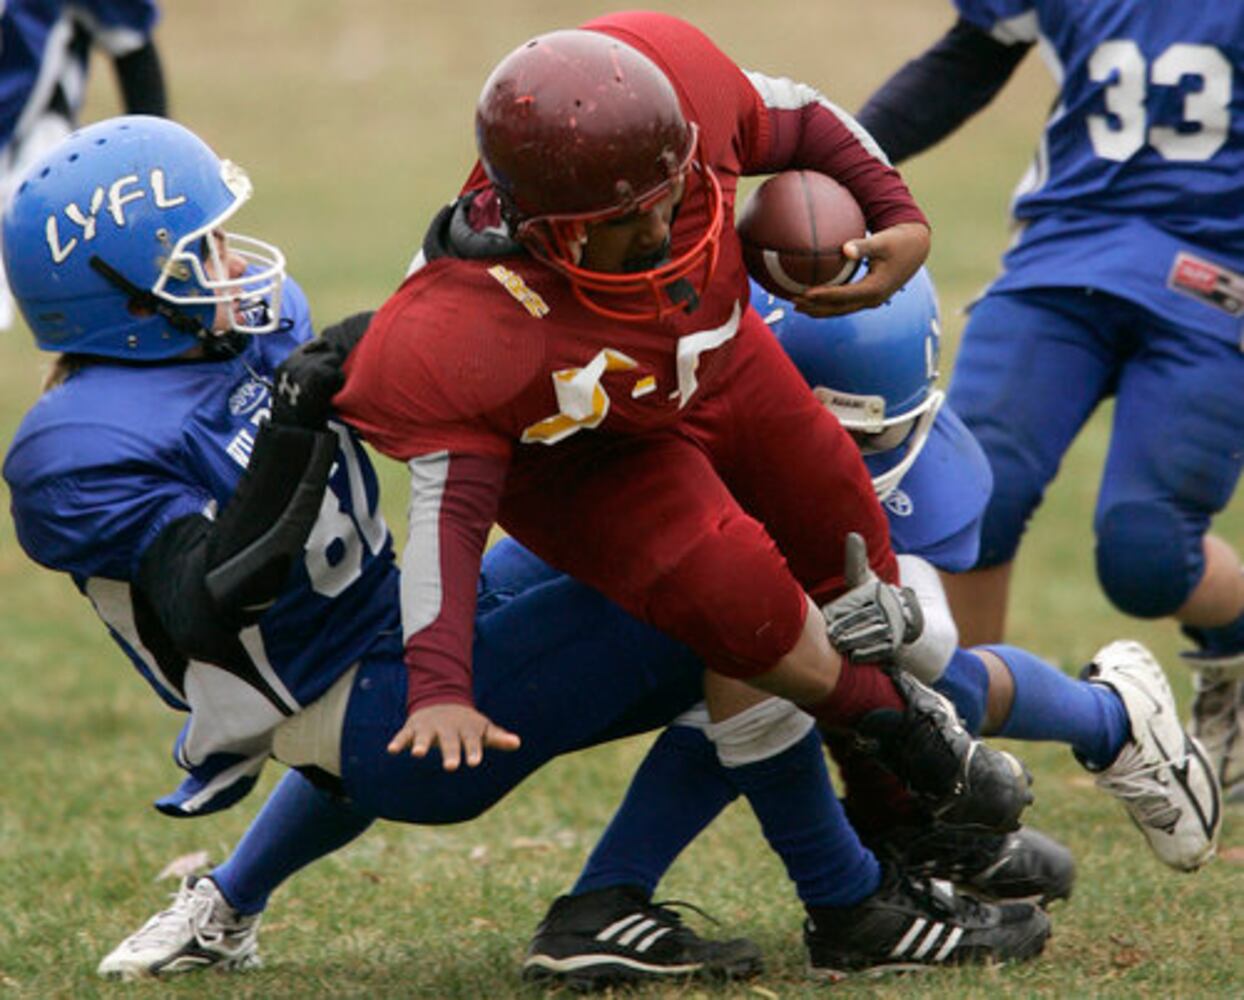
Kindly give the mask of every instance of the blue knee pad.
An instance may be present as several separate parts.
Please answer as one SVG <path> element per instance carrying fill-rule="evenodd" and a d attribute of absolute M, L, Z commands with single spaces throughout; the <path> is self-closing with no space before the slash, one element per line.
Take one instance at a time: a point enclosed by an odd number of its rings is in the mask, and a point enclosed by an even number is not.
<path fill-rule="evenodd" d="M 1203 574 L 1204 562 L 1200 533 L 1191 527 L 1173 504 L 1155 500 L 1119 503 L 1109 508 L 1099 519 L 1097 527 L 1096 565 L 1101 586 L 1112 603 L 1124 613 L 1141 618 L 1157 618 L 1171 615 L 1184 604 Z"/>

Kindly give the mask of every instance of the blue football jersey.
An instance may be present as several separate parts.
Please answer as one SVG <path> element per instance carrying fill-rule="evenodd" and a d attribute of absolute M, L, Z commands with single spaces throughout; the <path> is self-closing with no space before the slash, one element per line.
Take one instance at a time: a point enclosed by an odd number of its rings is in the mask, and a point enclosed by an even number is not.
<path fill-rule="evenodd" d="M 89 364 L 38 400 L 20 426 L 4 463 L 18 540 L 34 561 L 71 575 L 135 666 L 169 705 L 192 713 L 174 753 L 180 765 L 200 773 L 200 789 L 185 811 L 218 807 L 212 800 L 245 773 L 251 781 L 267 755 L 274 726 L 322 694 L 383 632 L 400 629 L 397 577 L 389 533 L 379 509 L 375 473 L 357 438 L 342 425 L 331 424 L 340 441 L 337 460 L 302 561 L 294 566 L 282 595 L 255 625 L 238 634 L 260 684 L 178 653 L 132 586 L 140 559 L 155 537 L 174 520 L 196 513 L 211 516 L 229 500 L 250 457 L 259 424 L 268 416 L 273 369 L 297 344 L 313 336 L 305 298 L 288 280 L 281 303 L 288 331 L 247 338 L 244 351 L 235 358 L 140 366 L 104 361 Z"/>
<path fill-rule="evenodd" d="M 1099 288 L 1135 301 L 1179 324 L 1234 341 L 1239 340 L 1244 309 L 1244 38 L 1244 5 L 1235 2 L 1165 3 L 1142 0 L 954 0 L 963 18 L 1002 40 L 1037 42 L 1061 90 L 1032 165 L 1015 194 L 1014 213 L 1023 230 L 994 289 L 1071 286 Z"/>
<path fill-rule="evenodd" d="M 977 558 L 982 517 L 994 483 L 988 462 L 976 439 L 949 406 L 942 404 L 923 447 L 911 467 L 882 503 L 889 521 L 892 546 L 896 553 L 919 556 L 943 571 L 958 572 L 972 568 Z M 883 474 L 897 459 L 895 452 L 864 456 L 872 476 Z"/>
<path fill-rule="evenodd" d="M 7 146 L 24 117 L 42 111 L 58 85 L 75 112 L 80 103 L 87 66 L 81 58 L 69 50 L 75 20 L 91 29 L 93 42 L 114 56 L 122 56 L 146 44 L 156 24 L 158 12 L 155 0 L 9 0 L 0 5 L 0 150 Z"/>

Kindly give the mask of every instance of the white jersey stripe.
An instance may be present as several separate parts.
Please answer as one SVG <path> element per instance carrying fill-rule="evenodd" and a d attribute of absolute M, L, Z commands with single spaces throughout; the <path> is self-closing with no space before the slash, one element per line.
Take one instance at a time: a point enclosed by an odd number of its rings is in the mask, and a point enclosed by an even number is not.
<path fill-rule="evenodd" d="M 302 707 L 272 666 L 265 647 L 262 632 L 257 624 L 243 629 L 239 634 L 239 640 L 258 671 L 273 691 L 291 713 L 297 713 Z"/>
<path fill-rule="evenodd" d="M 168 697 L 184 705 L 186 701 L 184 692 L 178 690 L 164 674 L 156 658 L 140 639 L 133 611 L 132 589 L 128 583 L 99 577 L 91 577 L 85 583 L 85 593 L 103 622 L 116 632 L 141 660 L 159 686 Z"/>
<path fill-rule="evenodd" d="M 817 102 L 834 115 L 863 146 L 869 154 L 887 166 L 891 165 L 890 160 L 875 140 L 851 114 L 831 101 L 813 87 L 787 78 L 777 78 L 753 71 L 745 71 L 746 76 L 766 107 L 778 110 L 797 110 Z"/>
<path fill-rule="evenodd" d="M 449 471 L 449 455 L 446 450 L 410 459 L 408 465 L 411 475 L 410 505 L 408 511 L 408 537 L 401 559 L 401 612 L 404 641 L 435 622 L 440 614 L 443 596 L 439 542 L 441 503 Z"/>
<path fill-rule="evenodd" d="M 891 957 L 902 957 L 917 937 L 927 924 L 927 920 L 923 918 L 916 918 L 911 926 L 906 933 L 894 947 L 891 953 Z"/>

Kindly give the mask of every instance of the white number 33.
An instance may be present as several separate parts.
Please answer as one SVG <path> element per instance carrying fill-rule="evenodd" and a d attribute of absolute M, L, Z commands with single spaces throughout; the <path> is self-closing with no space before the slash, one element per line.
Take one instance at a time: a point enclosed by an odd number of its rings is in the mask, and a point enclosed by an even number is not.
<path fill-rule="evenodd" d="M 1136 43 L 1130 40 L 1113 40 L 1102 43 L 1093 53 L 1088 68 L 1091 80 L 1106 84 L 1105 103 L 1108 114 L 1088 116 L 1089 135 L 1097 156 L 1114 161 L 1125 161 L 1147 144 L 1169 161 L 1206 161 L 1225 144 L 1230 124 L 1230 108 L 1233 74 L 1230 62 L 1215 46 L 1177 42 L 1166 49 L 1149 66 Z M 1148 86 L 1176 87 L 1186 78 L 1200 79 L 1201 89 L 1184 94 L 1182 121 L 1200 126 L 1193 132 L 1167 126 L 1148 126 L 1145 103 Z"/>

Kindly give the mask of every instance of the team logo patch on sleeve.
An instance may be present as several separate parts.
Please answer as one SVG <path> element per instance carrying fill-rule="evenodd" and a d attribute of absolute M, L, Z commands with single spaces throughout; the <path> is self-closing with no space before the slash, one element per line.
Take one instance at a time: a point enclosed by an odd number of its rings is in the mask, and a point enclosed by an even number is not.
<path fill-rule="evenodd" d="M 542 318 L 550 312 L 549 307 L 539 294 L 532 290 L 518 274 L 502 265 L 498 264 L 488 268 L 488 274 L 496 280 L 535 318 Z"/>
<path fill-rule="evenodd" d="M 1221 265 L 1182 251 L 1177 254 L 1168 279 L 1168 286 L 1174 290 L 1234 316 L 1244 314 L 1244 276 Z"/>

